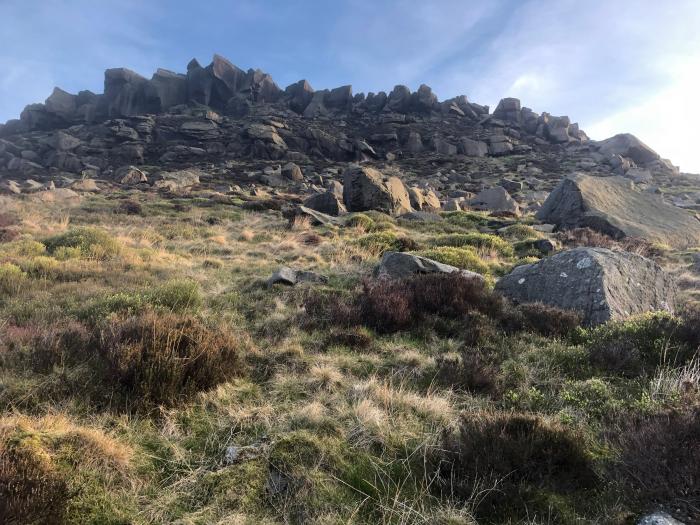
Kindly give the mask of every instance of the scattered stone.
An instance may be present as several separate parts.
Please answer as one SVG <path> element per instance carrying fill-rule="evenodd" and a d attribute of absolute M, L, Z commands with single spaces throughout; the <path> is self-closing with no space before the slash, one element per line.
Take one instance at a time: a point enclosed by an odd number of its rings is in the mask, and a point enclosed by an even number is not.
<path fill-rule="evenodd" d="M 301 283 L 323 283 L 327 282 L 328 278 L 324 276 L 314 272 L 298 270 L 288 267 L 282 267 L 268 279 L 267 284 L 270 287 L 277 283 L 292 286 Z"/>
<path fill-rule="evenodd" d="M 295 215 L 301 215 L 309 217 L 312 225 L 336 226 L 341 224 L 338 218 L 304 206 L 299 206 L 295 211 Z"/>
<path fill-rule="evenodd" d="M 445 273 L 449 274 L 457 272 L 469 277 L 477 278 L 483 280 L 482 276 L 474 272 L 464 270 L 423 257 L 400 252 L 385 252 L 379 264 L 374 271 L 375 278 L 385 278 L 398 279 L 408 277 L 416 274 Z"/>
<path fill-rule="evenodd" d="M 519 266 L 498 281 L 496 289 L 517 303 L 531 303 L 538 302 L 581 313 L 586 325 L 597 325 L 611 320 L 624 319 L 635 314 L 658 310 L 673 311 L 676 300 L 676 286 L 674 280 L 652 261 L 641 256 L 625 252 L 616 252 L 602 248 L 588 248 L 584 247 L 565 251 L 532 264 Z"/>

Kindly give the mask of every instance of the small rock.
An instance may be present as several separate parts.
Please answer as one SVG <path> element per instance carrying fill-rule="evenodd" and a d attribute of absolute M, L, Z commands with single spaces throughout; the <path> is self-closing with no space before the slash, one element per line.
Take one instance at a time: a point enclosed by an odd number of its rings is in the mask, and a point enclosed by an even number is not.
<path fill-rule="evenodd" d="M 303 282 L 314 283 L 323 283 L 328 281 L 327 277 L 314 272 L 298 270 L 288 267 L 282 267 L 268 279 L 267 284 L 270 287 L 277 283 L 292 286 Z"/>

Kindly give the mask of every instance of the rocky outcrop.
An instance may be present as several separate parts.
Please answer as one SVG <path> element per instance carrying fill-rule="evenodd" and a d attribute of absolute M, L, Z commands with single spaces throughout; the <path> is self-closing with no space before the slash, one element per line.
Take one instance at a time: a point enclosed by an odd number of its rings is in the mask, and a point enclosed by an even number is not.
<path fill-rule="evenodd" d="M 456 272 L 466 276 L 478 279 L 483 280 L 482 276 L 474 272 L 464 270 L 423 257 L 400 252 L 385 252 L 380 262 L 374 271 L 374 276 L 378 278 L 384 278 L 397 279 L 409 277 L 418 274 L 443 273 L 451 274 Z"/>
<path fill-rule="evenodd" d="M 551 256 L 533 264 L 519 266 L 497 283 L 496 289 L 516 303 L 541 303 L 579 312 L 587 325 L 597 325 L 610 320 L 623 319 L 643 312 L 660 310 L 673 311 L 676 300 L 676 287 L 673 279 L 654 262 L 641 256 L 625 252 L 617 252 L 601 248 L 576 248 Z"/>
<path fill-rule="evenodd" d="M 390 177 L 385 179 L 381 172 L 372 168 L 355 166 L 347 169 L 343 175 L 343 198 L 347 210 L 352 212 L 374 210 L 381 211 L 393 215 L 398 215 L 412 211 L 409 195 L 402 181 L 396 177 Z"/>
<path fill-rule="evenodd" d="M 603 154 L 609 156 L 618 155 L 631 160 L 640 166 L 644 166 L 660 159 L 660 155 L 633 135 L 629 134 L 619 134 L 605 140 L 598 142 L 599 151 Z"/>
<path fill-rule="evenodd" d="M 595 177 L 583 174 L 574 174 L 562 180 L 549 196 L 536 216 L 541 222 L 553 223 L 563 229 L 588 227 L 609 235 L 615 238 L 634 237 L 665 244 L 675 248 L 700 246 L 700 222 L 688 212 L 667 203 L 659 196 L 646 192 L 638 191 L 630 180 L 620 177 Z"/>

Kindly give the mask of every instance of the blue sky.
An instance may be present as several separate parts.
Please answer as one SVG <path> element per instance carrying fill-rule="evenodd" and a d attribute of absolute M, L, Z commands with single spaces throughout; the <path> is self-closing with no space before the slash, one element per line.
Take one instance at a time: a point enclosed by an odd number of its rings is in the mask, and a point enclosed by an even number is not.
<path fill-rule="evenodd" d="M 533 110 L 568 115 L 596 140 L 620 132 L 632 132 L 686 171 L 700 172 L 700 155 L 696 155 L 696 123 L 700 122 L 700 105 L 696 102 L 700 80 L 700 0 L 691 0 L 419 0 L 198 0 L 0 0 L 0 121 L 16 118 L 26 104 L 44 100 L 56 85 L 74 93 L 83 88 L 101 92 L 104 68 L 126 66 L 148 77 L 159 67 L 183 72 L 192 56 L 207 64 L 215 52 L 224 55 L 241 68 L 258 67 L 270 73 L 281 87 L 306 77 L 316 89 L 351 83 L 356 91 L 388 91 L 396 84 L 405 84 L 414 89 L 423 82 L 431 86 L 441 99 L 465 93 L 471 101 L 494 106 L 502 96 L 517 96 Z"/>

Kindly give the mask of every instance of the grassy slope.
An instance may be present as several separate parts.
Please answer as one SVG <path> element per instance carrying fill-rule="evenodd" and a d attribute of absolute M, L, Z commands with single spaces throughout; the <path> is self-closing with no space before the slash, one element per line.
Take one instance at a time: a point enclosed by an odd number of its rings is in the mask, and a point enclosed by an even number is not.
<path fill-rule="evenodd" d="M 307 318 L 302 310 L 305 288 L 265 287 L 265 279 L 282 264 L 317 271 L 331 277 L 325 291 L 352 295 L 384 249 L 411 249 L 494 277 L 538 255 L 527 241 L 538 236 L 529 226 L 517 226 L 495 238 L 477 231 L 504 226 L 480 214 L 453 213 L 437 224 L 397 223 L 388 217 L 369 214 L 340 229 L 315 228 L 302 221 L 290 228 L 277 211 L 254 212 L 197 198 L 169 199 L 139 194 L 90 197 L 70 211 L 6 199 L 1 202 L 7 242 L 0 243 L 0 488 L 14 497 L 0 512 L 21 512 L 38 523 L 62 509 L 67 523 L 621 523 L 653 503 L 617 467 L 625 457 L 625 424 L 635 417 L 656 424 L 655 414 L 698 403 L 698 367 L 687 357 L 671 366 L 658 349 L 680 346 L 653 317 L 618 327 L 625 342 L 639 334 L 653 356 L 643 369 L 612 371 L 591 357 L 596 343 L 614 338 L 611 334 L 579 331 L 569 336 L 548 338 L 522 331 L 510 335 L 498 330 L 474 343 L 461 323 L 436 320 L 409 330 L 380 335 L 363 326 L 328 326 Z M 143 374 L 137 387 L 104 341 L 104 329 L 147 311 L 157 316 L 179 315 L 230 337 L 242 361 L 224 380 L 194 377 L 188 399 L 166 390 L 157 404 L 146 399 L 153 386 Z M 566 458 L 579 454 L 598 481 L 581 485 L 568 462 L 552 467 L 564 477 L 520 474 L 525 471 L 542 472 L 542 459 L 519 455 L 534 443 Z M 456 457 L 477 459 L 460 448 L 461 457 L 445 453 L 461 428 L 463 441 L 497 443 L 497 460 L 484 453 L 484 466 L 469 483 L 445 473 L 472 477 L 474 470 Z M 515 420 L 541 441 L 504 431 Z M 139 200 L 140 214 L 124 214 L 124 199 Z M 87 241 L 64 235 L 89 226 Z M 518 472 L 503 471 L 524 461 L 536 462 Z M 499 464 L 512 448 L 514 464 Z M 681 254 L 667 257 L 682 270 Z M 215 362 L 225 373 L 229 363 Z"/>

